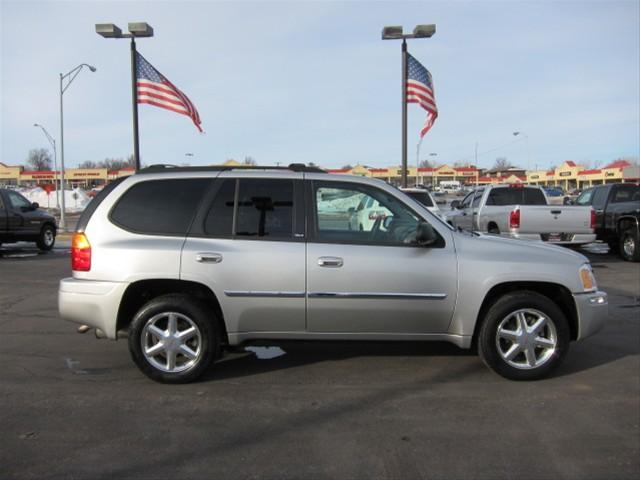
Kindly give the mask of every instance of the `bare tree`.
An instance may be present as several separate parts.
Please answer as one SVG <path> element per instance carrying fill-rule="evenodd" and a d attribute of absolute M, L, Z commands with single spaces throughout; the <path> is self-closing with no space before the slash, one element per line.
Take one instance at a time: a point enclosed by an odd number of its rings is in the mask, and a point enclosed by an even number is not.
<path fill-rule="evenodd" d="M 493 169 L 500 170 L 505 170 L 513 166 L 512 165 L 508 160 L 506 157 L 498 157 L 495 162 L 493 168 Z"/>
<path fill-rule="evenodd" d="M 427 159 L 426 159 L 419 161 L 419 167 L 422 168 L 433 168 L 433 163 Z"/>
<path fill-rule="evenodd" d="M 245 165 L 252 166 L 258 165 L 255 159 L 253 157 L 249 156 L 245 156 L 245 157 L 242 163 Z"/>
<path fill-rule="evenodd" d="M 52 159 L 48 149 L 41 148 L 39 149 L 31 149 L 28 154 L 26 162 L 27 167 L 35 171 L 47 171 L 51 170 Z"/>
<path fill-rule="evenodd" d="M 98 163 L 97 166 L 99 168 L 106 168 L 109 170 L 120 170 L 126 168 L 135 168 L 135 163 L 133 155 L 131 155 L 126 158 L 128 159 L 118 158 L 106 158 Z"/>
<path fill-rule="evenodd" d="M 353 168 L 354 167 L 350 164 L 345 164 L 347 165 L 343 165 L 342 168 L 344 170 L 352 170 Z"/>
<path fill-rule="evenodd" d="M 92 169 L 99 168 L 97 163 L 93 161 L 89 160 L 88 160 L 79 164 L 78 167 L 84 169 Z"/>

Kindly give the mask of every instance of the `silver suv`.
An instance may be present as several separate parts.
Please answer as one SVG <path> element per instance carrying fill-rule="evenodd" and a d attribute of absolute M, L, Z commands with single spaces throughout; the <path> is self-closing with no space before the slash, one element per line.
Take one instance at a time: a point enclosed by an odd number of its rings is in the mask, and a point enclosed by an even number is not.
<path fill-rule="evenodd" d="M 95 328 L 97 336 L 113 339 L 126 336 L 133 360 L 144 374 L 160 382 L 179 383 L 195 380 L 228 348 L 253 342 L 303 340 L 430 340 L 451 342 L 462 348 L 477 346 L 482 359 L 491 369 L 509 379 L 526 380 L 544 377 L 563 360 L 571 341 L 583 339 L 601 329 L 607 316 L 607 294 L 599 292 L 588 260 L 580 254 L 551 245 L 455 231 L 419 202 L 380 180 L 328 174 L 318 169 L 295 164 L 286 168 L 150 167 L 133 176 L 109 185 L 91 202 L 81 218 L 71 246 L 73 277 L 61 280 L 59 290 L 60 317 Z M 385 211 L 361 229 L 352 229 L 351 217 L 357 206 L 372 199 Z"/>

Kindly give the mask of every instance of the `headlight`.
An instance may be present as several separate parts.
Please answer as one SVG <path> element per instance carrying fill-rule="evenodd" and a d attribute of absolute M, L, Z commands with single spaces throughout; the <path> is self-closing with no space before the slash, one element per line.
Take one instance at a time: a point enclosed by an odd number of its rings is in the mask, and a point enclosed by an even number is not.
<path fill-rule="evenodd" d="M 590 264 L 587 263 L 581 266 L 579 272 L 581 283 L 584 291 L 597 291 L 597 284 Z"/>

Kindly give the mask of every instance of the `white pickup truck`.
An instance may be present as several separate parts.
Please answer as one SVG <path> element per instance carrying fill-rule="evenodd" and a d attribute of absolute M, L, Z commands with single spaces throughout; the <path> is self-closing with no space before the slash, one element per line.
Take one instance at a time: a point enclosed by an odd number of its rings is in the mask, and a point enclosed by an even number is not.
<path fill-rule="evenodd" d="M 594 232 L 595 218 L 595 211 L 589 207 L 580 208 L 563 206 L 549 205 L 543 190 L 539 187 L 516 184 L 480 187 L 469 194 L 461 201 L 452 201 L 451 211 L 446 214 L 447 221 L 454 226 L 464 229 L 501 235 L 519 239 L 535 240 L 558 244 L 567 244 L 576 245 L 594 242 L 596 237 Z"/>

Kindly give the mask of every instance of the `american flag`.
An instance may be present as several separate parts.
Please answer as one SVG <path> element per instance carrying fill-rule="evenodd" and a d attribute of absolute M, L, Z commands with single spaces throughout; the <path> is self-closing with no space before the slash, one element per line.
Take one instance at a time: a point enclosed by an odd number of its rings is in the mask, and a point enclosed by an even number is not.
<path fill-rule="evenodd" d="M 422 137 L 430 130 L 438 115 L 432 78 L 431 73 L 413 57 L 407 53 L 407 103 L 417 103 L 427 111 L 427 117 L 420 133 Z"/>
<path fill-rule="evenodd" d="M 137 103 L 142 104 L 148 104 L 169 110 L 190 117 L 200 132 L 202 132 L 201 121 L 197 110 L 193 104 L 185 94 L 175 86 L 146 60 L 140 53 L 136 52 Z"/>

